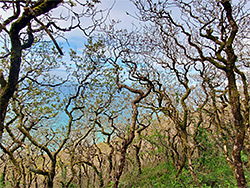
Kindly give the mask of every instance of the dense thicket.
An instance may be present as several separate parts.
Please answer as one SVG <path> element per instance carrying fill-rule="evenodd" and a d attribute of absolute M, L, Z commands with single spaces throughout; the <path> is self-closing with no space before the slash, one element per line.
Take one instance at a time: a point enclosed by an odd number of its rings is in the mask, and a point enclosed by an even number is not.
<path fill-rule="evenodd" d="M 119 29 L 119 23 L 114 20 L 110 23 L 108 18 L 109 10 L 101 10 L 97 8 L 103 1 L 92 0 L 80 1 L 74 0 L 68 2 L 47 0 L 31 1 L 1 1 L 1 12 L 7 12 L 1 18 L 0 32 L 2 48 L 1 52 L 0 82 L 1 86 L 0 95 L 0 155 L 1 187 L 190 187 L 249 187 L 250 154 L 249 99 L 248 75 L 250 48 L 249 35 L 250 27 L 249 5 L 247 1 L 232 2 L 228 0 L 214 1 L 189 1 L 175 0 L 171 1 L 131 0 L 138 12 L 130 17 L 141 23 L 132 29 Z M 84 41 L 80 46 L 81 50 L 69 49 L 68 44 L 72 38 L 66 34 L 73 31 L 84 34 L 77 39 Z M 63 38 L 66 42 L 58 43 Z"/>

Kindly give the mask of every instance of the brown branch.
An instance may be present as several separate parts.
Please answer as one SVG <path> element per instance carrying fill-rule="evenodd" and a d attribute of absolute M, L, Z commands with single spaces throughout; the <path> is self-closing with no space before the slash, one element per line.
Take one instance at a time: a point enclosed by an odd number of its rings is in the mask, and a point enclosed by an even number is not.
<path fill-rule="evenodd" d="M 8 84 L 7 83 L 2 72 L 0 70 L 0 82 L 1 88 L 6 88 L 4 87 Z"/>
<path fill-rule="evenodd" d="M 61 56 L 62 54 L 63 56 L 63 53 L 61 49 L 53 36 L 48 29 L 41 21 L 37 19 L 35 12 L 30 8 L 28 8 L 31 13 L 34 17 L 34 20 L 38 23 L 39 23 L 49 36 L 53 42 L 57 49 Z"/>
<path fill-rule="evenodd" d="M 6 26 L 14 20 L 17 19 L 20 14 L 20 1 L 16 1 L 16 2 L 11 1 L 11 3 L 15 3 L 16 5 L 16 10 L 17 8 L 16 12 L 14 9 L 14 13 L 13 16 L 10 17 L 3 22 L 3 24 L 0 24 L 0 32 L 1 32 L 3 28 L 8 34 L 6 27 Z M 1 1 L 4 2 L 6 1 Z"/>

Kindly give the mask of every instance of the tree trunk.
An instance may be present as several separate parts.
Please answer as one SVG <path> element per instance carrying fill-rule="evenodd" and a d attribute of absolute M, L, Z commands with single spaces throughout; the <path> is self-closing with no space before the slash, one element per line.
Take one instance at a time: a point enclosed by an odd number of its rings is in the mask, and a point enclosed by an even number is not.
<path fill-rule="evenodd" d="M 52 162 L 50 171 L 48 177 L 47 184 L 47 188 L 53 188 L 54 179 L 55 175 L 56 163 L 56 157 Z"/>
<path fill-rule="evenodd" d="M 127 140 L 124 140 L 122 144 L 121 156 L 120 157 L 118 168 L 117 172 L 115 174 L 115 178 L 113 188 L 118 188 L 119 181 L 123 171 L 125 165 L 126 157 L 126 152 L 128 147 Z"/>
<path fill-rule="evenodd" d="M 22 47 L 22 45 L 19 36 L 20 31 L 27 26 L 34 17 L 32 14 L 28 14 L 24 13 L 23 14 L 19 19 L 12 23 L 9 33 L 9 35 L 11 43 L 11 49 L 10 66 L 9 70 L 8 79 L 6 82 L 3 76 L 4 75 L 0 75 L 1 88 L 0 91 L 0 143 L 2 137 L 4 126 L 4 122 L 9 101 L 12 97 L 16 89 L 18 81 L 21 63 Z M 32 12 L 33 10 L 35 16 L 38 16 L 48 12 L 49 11 L 54 8 L 58 6 L 57 5 L 63 1 L 64 0 L 47 0 L 32 9 Z M 26 44 L 25 48 L 31 47 L 33 40 L 30 44 Z"/>
<path fill-rule="evenodd" d="M 246 180 L 245 178 L 243 166 L 241 158 L 241 152 L 243 148 L 243 146 L 245 135 L 245 126 L 243 118 L 241 113 L 240 102 L 239 93 L 237 88 L 235 75 L 232 69 L 228 69 L 226 73 L 227 73 L 229 92 L 229 98 L 232 110 L 232 112 L 234 119 L 234 125 L 236 132 L 236 133 L 233 146 L 232 155 L 233 162 L 235 170 L 235 177 L 237 182 L 237 186 L 241 188 L 245 188 L 246 186 Z"/>

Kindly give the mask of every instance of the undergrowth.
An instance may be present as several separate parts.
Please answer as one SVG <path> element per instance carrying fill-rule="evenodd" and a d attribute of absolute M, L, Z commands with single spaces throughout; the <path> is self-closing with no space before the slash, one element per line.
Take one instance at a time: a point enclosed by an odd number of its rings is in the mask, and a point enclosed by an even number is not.
<path fill-rule="evenodd" d="M 135 169 L 134 173 L 128 174 L 123 178 L 121 182 L 119 187 L 124 188 L 167 188 L 167 187 L 171 188 L 184 187 L 182 188 L 191 187 L 196 187 L 192 177 L 187 167 L 183 169 L 182 173 L 176 178 L 177 171 L 173 165 L 169 162 L 161 162 L 158 164 L 145 167 L 142 170 L 142 174 L 138 177 Z M 236 182 L 232 173 L 230 169 L 223 158 L 220 158 L 221 161 L 218 163 L 211 163 L 207 164 L 206 168 L 203 168 L 201 172 L 197 170 L 196 172 L 198 176 L 200 185 L 205 188 L 212 188 L 216 187 L 220 188 L 227 187 L 237 187 Z M 204 172 L 203 170 L 208 170 Z"/>

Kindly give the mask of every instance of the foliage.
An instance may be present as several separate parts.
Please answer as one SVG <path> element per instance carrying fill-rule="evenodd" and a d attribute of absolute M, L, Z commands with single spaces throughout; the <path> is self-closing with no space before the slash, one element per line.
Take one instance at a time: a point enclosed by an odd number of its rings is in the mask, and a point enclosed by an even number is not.
<path fill-rule="evenodd" d="M 250 112 L 249 77 L 247 73 L 249 66 L 249 12 L 247 0 L 237 2 L 226 0 L 217 1 L 195 0 L 188 3 L 181 0 L 166 1 L 140 0 L 130 0 L 139 11 L 132 17 L 140 21 L 139 25 L 130 30 L 117 28 L 118 21 L 113 20 L 108 24 L 109 10 L 99 10 L 103 2 L 98 0 L 89 0 L 81 1 L 24 0 L 20 1 L 0 1 L 2 11 L 7 13 L 0 16 L 0 41 L 1 45 L 0 58 L 0 167 L 1 172 L 0 187 L 115 187 L 238 187 L 245 188 L 250 180 L 250 133 L 249 116 Z M 66 38 L 66 43 L 72 39 L 64 33 L 76 30 L 84 35 L 81 51 L 68 47 L 64 42 L 58 43 L 59 38 Z M 77 48 L 81 37 L 77 36 Z M 82 20 L 86 17 L 90 22 Z"/>
<path fill-rule="evenodd" d="M 194 167 L 198 175 L 198 178 L 202 187 L 237 187 L 233 172 L 231 170 L 220 150 L 214 141 L 208 139 L 206 130 L 201 128 L 199 138 L 206 142 L 199 141 L 204 144 L 203 146 L 203 150 L 199 152 L 199 156 L 197 156 L 197 159 L 192 159 L 197 162 L 194 162 Z M 120 187 L 185 187 L 196 187 L 189 170 L 187 164 L 185 167 L 180 176 L 176 178 L 177 171 L 170 158 L 165 158 L 155 163 L 149 163 L 143 167 L 141 176 L 137 176 L 136 169 L 134 168 L 131 173 L 127 173 L 125 177 L 122 180 Z M 157 138 L 156 134 L 162 137 L 156 130 L 156 133 L 151 136 L 153 137 L 146 137 L 149 142 L 151 141 L 160 146 L 161 144 Z M 151 153 L 152 156 L 157 154 L 165 156 L 164 150 L 157 149 L 154 153 Z"/>

